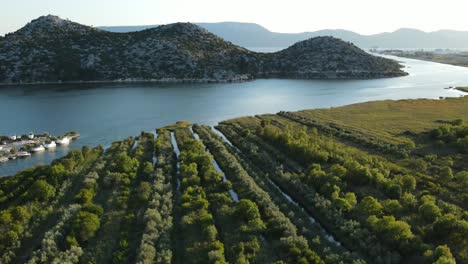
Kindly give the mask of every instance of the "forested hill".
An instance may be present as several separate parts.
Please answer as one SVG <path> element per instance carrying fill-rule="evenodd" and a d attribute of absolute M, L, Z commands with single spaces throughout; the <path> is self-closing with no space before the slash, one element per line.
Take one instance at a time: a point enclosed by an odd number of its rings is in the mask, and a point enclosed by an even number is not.
<path fill-rule="evenodd" d="M 34 20 L 21 29 L 0 39 L 0 83 L 60 82 L 81 81 L 151 80 L 168 81 L 233 81 L 253 79 L 258 77 L 305 78 L 374 78 L 399 76 L 406 75 L 396 61 L 370 55 L 350 44 L 335 38 L 320 38 L 303 41 L 299 49 L 293 47 L 280 53 L 266 54 L 252 52 L 226 41 L 198 26 L 188 23 L 171 24 L 136 32 L 124 33 L 113 33 L 82 25 L 54 16 L 45 16 Z"/>
<path fill-rule="evenodd" d="M 215 128 L 183 122 L 157 129 L 156 133 L 145 133 L 116 142 L 106 149 L 99 147 L 76 150 L 48 165 L 41 165 L 22 171 L 11 177 L 0 177 L 0 263 L 218 263 L 306 263 L 325 264 L 348 263 L 397 264 L 401 263 L 436 264 L 468 263 L 468 125 L 468 97 L 455 99 L 384 101 L 359 104 L 337 108 L 291 112 L 240 118 L 222 122 Z"/>

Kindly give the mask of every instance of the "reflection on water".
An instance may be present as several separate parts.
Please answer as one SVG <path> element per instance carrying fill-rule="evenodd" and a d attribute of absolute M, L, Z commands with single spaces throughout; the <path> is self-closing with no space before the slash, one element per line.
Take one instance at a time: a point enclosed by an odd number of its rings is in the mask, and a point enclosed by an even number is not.
<path fill-rule="evenodd" d="M 408 59 L 396 58 L 405 64 L 410 75 L 405 77 L 371 80 L 289 80 L 265 79 L 242 83 L 214 84 L 122 84 L 51 85 L 0 87 L 0 134 L 21 134 L 29 132 L 47 132 L 58 135 L 71 131 L 78 131 L 82 137 L 70 145 L 70 148 L 79 148 L 84 145 L 95 146 L 99 144 L 107 146 L 113 141 L 132 135 L 138 135 L 142 130 L 147 131 L 182 120 L 188 120 L 209 125 L 213 125 L 222 120 L 240 116 L 264 113 L 275 113 L 282 110 L 290 111 L 311 108 L 334 107 L 359 102 L 388 99 L 425 98 L 436 98 L 450 96 L 461 96 L 461 92 L 444 89 L 449 86 L 468 85 L 468 69 L 459 67 Z M 45 152 L 27 159 L 0 164 L 0 175 L 10 175 L 21 169 L 40 163 L 46 163 L 65 154 L 68 149 L 58 148 L 55 152 Z"/>

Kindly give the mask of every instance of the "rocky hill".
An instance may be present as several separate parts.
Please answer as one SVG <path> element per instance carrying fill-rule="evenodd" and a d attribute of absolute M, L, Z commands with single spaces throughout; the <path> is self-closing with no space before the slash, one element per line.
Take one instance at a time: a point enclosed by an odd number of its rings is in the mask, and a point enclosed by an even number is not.
<path fill-rule="evenodd" d="M 373 78 L 401 76 L 401 66 L 393 61 L 385 58 L 372 56 L 351 43 L 342 41 L 333 37 L 316 37 L 303 41 L 299 42 L 284 50 L 272 54 L 267 59 L 263 69 L 266 70 L 263 74 L 266 76 L 273 76 L 305 79 L 320 78 Z"/>
<path fill-rule="evenodd" d="M 268 54 L 252 52 L 226 41 L 198 26 L 188 23 L 176 23 L 136 32 L 124 33 L 113 33 L 86 26 L 49 15 L 33 20 L 21 29 L 0 39 L 0 83 L 7 83 L 94 81 L 139 80 L 181 81 L 230 81 L 243 80 L 262 77 L 307 78 L 367 78 L 400 76 L 405 74 L 397 62 L 369 55 L 353 45 L 334 38 L 316 38 L 298 43 L 281 52 Z"/>

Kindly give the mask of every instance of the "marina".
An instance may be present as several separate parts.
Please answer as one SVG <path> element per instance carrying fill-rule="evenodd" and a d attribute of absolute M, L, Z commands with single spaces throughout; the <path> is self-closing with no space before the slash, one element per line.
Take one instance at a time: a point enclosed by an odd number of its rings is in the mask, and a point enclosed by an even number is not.
<path fill-rule="evenodd" d="M 58 137 L 49 135 L 48 133 L 37 134 L 31 133 L 24 135 L 19 136 L 16 134 L 9 136 L 0 136 L 0 163 L 4 163 L 12 160 L 28 158 L 32 156 L 32 154 L 39 153 L 47 151 L 51 151 L 55 149 L 57 145 L 65 146 L 69 145 L 71 141 L 79 138 L 81 134 L 74 132 L 69 132 L 63 135 Z"/>

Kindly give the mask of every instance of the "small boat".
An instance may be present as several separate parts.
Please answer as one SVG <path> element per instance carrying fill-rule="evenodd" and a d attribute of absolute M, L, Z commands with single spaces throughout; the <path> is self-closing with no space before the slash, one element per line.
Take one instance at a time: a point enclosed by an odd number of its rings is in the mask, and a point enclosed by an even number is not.
<path fill-rule="evenodd" d="M 42 145 L 35 147 L 31 149 L 31 152 L 40 152 L 45 151 L 45 149 L 43 145 Z"/>
<path fill-rule="evenodd" d="M 57 140 L 56 143 L 60 145 L 68 145 L 70 143 L 70 139 L 68 137 L 64 137 L 64 138 Z"/>
<path fill-rule="evenodd" d="M 51 143 L 47 143 L 43 146 L 47 149 L 51 149 L 56 147 L 56 142 L 54 141 L 49 142 Z"/>
<path fill-rule="evenodd" d="M 6 157 L 0 157 L 0 163 L 3 163 L 8 161 L 9 159 Z"/>
<path fill-rule="evenodd" d="M 17 140 L 17 135 L 15 134 L 16 135 L 13 135 L 9 138 L 14 141 Z"/>
<path fill-rule="evenodd" d="M 31 156 L 31 153 L 24 151 L 20 152 L 17 154 L 18 159 L 19 158 L 26 158 Z"/>
<path fill-rule="evenodd" d="M 32 132 L 28 134 L 28 138 L 30 139 L 34 139 L 35 136 Z"/>

